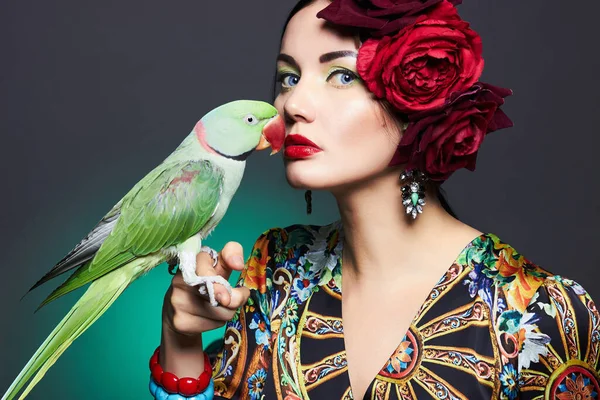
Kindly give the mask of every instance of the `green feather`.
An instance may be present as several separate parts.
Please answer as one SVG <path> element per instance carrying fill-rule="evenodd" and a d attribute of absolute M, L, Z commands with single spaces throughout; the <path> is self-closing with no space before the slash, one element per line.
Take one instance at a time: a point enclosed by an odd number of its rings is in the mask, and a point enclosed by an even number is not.
<path fill-rule="evenodd" d="M 104 276 L 93 282 L 84 294 L 55 328 L 45 341 L 40 346 L 1 399 L 6 400 L 12 400 L 25 385 L 30 378 L 37 372 L 18 400 L 24 399 L 31 390 L 43 377 L 47 371 L 70 345 L 79 336 L 102 315 L 127 287 L 132 282 L 145 272 L 149 270 L 161 262 L 159 257 L 153 256 L 139 258 Z"/>
<path fill-rule="evenodd" d="M 212 215 L 218 204 L 223 177 L 223 173 L 207 160 L 187 160 L 176 162 L 153 171 L 138 183 L 122 200 L 121 215 L 112 232 L 102 245 L 93 260 L 84 264 L 42 302 L 36 311 L 52 301 L 120 267 L 136 258 L 154 253 L 164 248 L 180 244 L 201 230 Z M 163 254 L 161 263 L 168 257 Z"/>

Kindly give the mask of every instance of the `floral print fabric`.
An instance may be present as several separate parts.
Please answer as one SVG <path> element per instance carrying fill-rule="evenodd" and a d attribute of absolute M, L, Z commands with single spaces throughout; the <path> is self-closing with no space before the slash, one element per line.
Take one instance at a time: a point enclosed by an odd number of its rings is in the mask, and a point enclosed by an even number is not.
<path fill-rule="evenodd" d="M 397 348 L 371 382 L 364 399 L 576 399 L 599 399 L 598 363 L 600 344 L 600 316 L 592 300 L 583 287 L 573 281 L 551 273 L 532 263 L 492 233 L 485 233 L 474 239 L 465 247 L 428 295 Z M 223 348 L 213 367 L 216 399 L 354 399 L 348 379 L 341 314 L 341 259 L 343 229 L 340 220 L 328 225 L 295 225 L 267 230 L 258 238 L 238 283 L 251 289 L 248 301 L 226 325 Z"/>

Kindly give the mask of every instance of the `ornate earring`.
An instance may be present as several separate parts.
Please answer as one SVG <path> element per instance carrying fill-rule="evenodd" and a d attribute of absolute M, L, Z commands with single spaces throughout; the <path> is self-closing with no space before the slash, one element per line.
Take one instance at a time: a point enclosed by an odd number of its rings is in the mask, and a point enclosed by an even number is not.
<path fill-rule="evenodd" d="M 306 206 L 306 210 L 307 214 L 311 214 L 312 210 L 312 195 L 311 190 L 306 190 L 305 195 Z"/>
<path fill-rule="evenodd" d="M 404 183 L 401 189 L 402 191 L 402 203 L 405 207 L 407 214 L 411 214 L 413 219 L 416 219 L 417 215 L 422 213 L 424 204 L 426 204 L 425 199 L 425 182 L 428 180 L 426 175 L 420 171 L 415 169 L 413 170 L 405 170 L 400 176 L 400 178 Z"/>

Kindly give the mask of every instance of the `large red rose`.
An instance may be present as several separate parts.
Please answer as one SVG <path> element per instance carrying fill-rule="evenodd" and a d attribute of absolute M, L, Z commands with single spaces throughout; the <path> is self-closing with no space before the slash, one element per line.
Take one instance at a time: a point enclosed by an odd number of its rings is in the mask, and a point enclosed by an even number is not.
<path fill-rule="evenodd" d="M 400 111 L 408 114 L 441 107 L 451 92 L 466 90 L 478 80 L 484 67 L 481 38 L 476 32 L 469 28 L 469 24 L 459 17 L 455 8 L 450 2 L 445 0 L 418 17 L 415 23 L 406 27 L 393 36 L 385 36 L 380 39 L 369 38 L 360 46 L 357 62 L 357 69 L 370 91 L 380 98 L 385 98 Z"/>
<path fill-rule="evenodd" d="M 513 126 L 512 122 L 499 107 L 504 103 L 504 98 L 512 94 L 512 90 L 496 87 L 479 81 L 468 90 L 461 93 L 455 92 L 451 95 L 443 111 L 433 112 L 428 111 L 412 115 L 411 122 L 408 126 L 389 165 L 407 164 L 405 168 L 410 169 L 416 168 L 427 174 L 433 180 L 444 181 L 457 169 L 465 168 L 474 172 L 476 162 L 477 152 L 486 134 L 496 130 Z"/>
<path fill-rule="evenodd" d="M 396 32 L 405 27 L 414 23 L 420 13 L 437 4 L 445 0 L 333 0 L 331 4 L 326 7 L 317 14 L 317 17 L 325 19 L 334 24 L 361 28 L 367 30 L 370 36 L 375 37 L 379 37 Z M 448 0 L 454 5 L 462 4 L 462 0 Z"/>

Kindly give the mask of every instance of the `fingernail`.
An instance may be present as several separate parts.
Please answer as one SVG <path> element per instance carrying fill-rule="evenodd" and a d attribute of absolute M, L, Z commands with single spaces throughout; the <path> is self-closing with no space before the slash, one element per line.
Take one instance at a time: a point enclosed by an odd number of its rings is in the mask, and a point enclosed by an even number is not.
<path fill-rule="evenodd" d="M 222 302 L 222 294 L 220 293 L 218 293 L 215 295 L 215 299 L 220 303 Z"/>
<path fill-rule="evenodd" d="M 239 256 L 235 256 L 233 260 L 233 263 L 234 261 L 235 265 L 242 266 L 244 265 L 244 261 L 243 257 Z"/>

